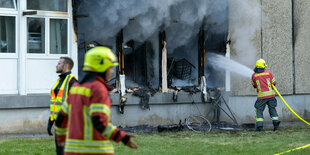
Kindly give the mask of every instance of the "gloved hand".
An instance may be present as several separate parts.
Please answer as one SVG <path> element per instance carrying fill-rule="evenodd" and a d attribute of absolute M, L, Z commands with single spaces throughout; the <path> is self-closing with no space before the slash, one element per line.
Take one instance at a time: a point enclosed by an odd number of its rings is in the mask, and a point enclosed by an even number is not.
<path fill-rule="evenodd" d="M 54 121 L 50 121 L 52 120 L 49 118 L 47 127 L 47 131 L 50 136 L 52 136 L 53 135 L 51 131 Z"/>

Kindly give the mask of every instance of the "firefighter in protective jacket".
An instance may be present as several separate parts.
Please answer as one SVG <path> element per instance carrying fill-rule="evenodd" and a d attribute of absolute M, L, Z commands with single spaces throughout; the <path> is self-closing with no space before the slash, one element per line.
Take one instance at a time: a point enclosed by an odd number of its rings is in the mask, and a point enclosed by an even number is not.
<path fill-rule="evenodd" d="M 275 97 L 275 92 L 273 89 L 272 85 L 276 85 L 276 82 L 272 73 L 272 72 L 265 69 L 267 65 L 266 66 L 266 62 L 262 59 L 260 59 L 256 62 L 256 66 L 254 70 L 255 73 L 252 74 L 252 83 L 253 87 L 257 89 L 257 100 L 255 104 L 256 114 L 256 131 L 263 131 L 263 123 L 264 119 L 263 116 L 263 112 L 265 108 L 266 105 L 268 105 L 270 117 L 271 117 L 274 127 L 274 131 L 278 130 L 279 128 L 280 121 L 276 110 L 277 102 L 276 98 Z"/>
<path fill-rule="evenodd" d="M 111 113 L 110 109 L 111 105 L 111 100 L 109 96 L 109 92 L 112 88 L 105 82 L 109 80 L 113 73 L 113 68 L 111 67 L 118 65 L 116 57 L 110 49 L 105 47 L 96 47 L 89 50 L 85 55 L 83 70 L 83 76 L 79 83 L 75 83 L 70 90 L 68 97 L 61 109 L 56 122 L 56 133 L 58 142 L 65 146 L 64 153 L 68 155 L 77 154 L 97 154 L 95 155 L 103 154 L 107 155 L 114 154 L 113 146 L 110 140 L 117 142 L 121 141 L 126 145 L 132 148 L 136 148 L 138 147 L 130 138 L 135 136 L 127 133 L 119 129 L 111 123 Z"/>

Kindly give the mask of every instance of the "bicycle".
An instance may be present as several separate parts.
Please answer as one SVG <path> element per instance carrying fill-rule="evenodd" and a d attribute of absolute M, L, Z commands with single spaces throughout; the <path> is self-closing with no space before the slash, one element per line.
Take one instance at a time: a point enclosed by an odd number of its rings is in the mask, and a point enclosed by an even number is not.
<path fill-rule="evenodd" d="M 210 132 L 212 128 L 211 124 L 208 119 L 201 115 L 192 115 L 194 116 L 190 116 L 185 119 L 185 123 L 182 123 L 180 119 L 179 124 L 167 125 L 160 125 L 156 128 L 158 128 L 158 132 L 169 131 L 181 131 L 185 129 L 185 127 L 190 130 L 193 131 L 197 132 L 200 131 L 206 132 Z"/>

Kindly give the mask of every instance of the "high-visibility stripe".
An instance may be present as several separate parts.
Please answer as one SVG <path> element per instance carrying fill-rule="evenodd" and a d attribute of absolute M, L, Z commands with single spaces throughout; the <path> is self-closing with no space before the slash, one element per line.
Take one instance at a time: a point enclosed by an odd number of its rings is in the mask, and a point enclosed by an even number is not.
<path fill-rule="evenodd" d="M 256 118 L 256 122 L 264 121 L 264 119 L 262 118 Z"/>
<path fill-rule="evenodd" d="M 69 137 L 66 141 L 66 145 L 67 143 L 70 144 L 76 144 L 91 145 L 108 145 L 112 143 L 108 140 L 97 140 L 89 141 L 78 139 L 69 139 Z"/>
<path fill-rule="evenodd" d="M 268 71 L 267 73 L 258 73 L 253 76 L 255 77 L 266 75 L 269 75 Z"/>
<path fill-rule="evenodd" d="M 113 148 L 109 149 L 105 148 L 99 149 L 90 149 L 79 147 L 73 148 L 69 146 L 65 146 L 64 152 L 65 150 L 65 152 L 80 153 L 103 153 L 112 154 L 114 153 L 114 149 Z"/>
<path fill-rule="evenodd" d="M 272 80 L 272 83 L 276 82 L 275 81 L 274 77 Z"/>
<path fill-rule="evenodd" d="M 279 117 L 273 117 L 270 119 L 275 120 L 279 120 Z"/>
<path fill-rule="evenodd" d="M 271 85 L 270 78 L 267 78 L 267 84 L 270 92 L 272 90 Z"/>
<path fill-rule="evenodd" d="M 57 102 L 62 103 L 62 99 L 64 98 L 60 97 L 55 97 L 57 98 L 53 97 L 52 97 L 50 101 L 53 102 L 51 104 L 56 101 Z"/>
<path fill-rule="evenodd" d="M 72 87 L 70 90 L 70 94 L 74 94 L 81 95 L 89 97 L 91 96 L 91 90 L 90 89 L 85 87 L 81 87 L 77 86 L 78 87 Z"/>
<path fill-rule="evenodd" d="M 94 113 L 97 112 L 102 112 L 106 114 L 108 117 L 110 121 L 110 109 L 107 105 L 103 104 L 98 103 L 100 104 L 98 104 L 94 103 L 92 104 L 91 104 L 89 112 L 90 116 Z"/>
<path fill-rule="evenodd" d="M 109 122 L 106 128 L 103 133 L 103 136 L 109 139 L 111 136 L 114 130 L 118 128 L 110 123 Z"/>
<path fill-rule="evenodd" d="M 101 141 L 95 141 L 79 140 L 67 139 L 66 141 L 65 148 L 65 152 L 83 153 L 114 153 L 114 149 L 112 144 L 109 140 Z"/>
<path fill-rule="evenodd" d="M 69 112 L 69 110 L 68 103 L 65 101 L 61 108 L 62 111 L 66 114 L 70 113 Z"/>
<path fill-rule="evenodd" d="M 67 128 L 58 128 L 56 125 L 55 127 L 55 131 L 57 135 L 66 135 L 67 131 L 68 131 Z"/>
<path fill-rule="evenodd" d="M 54 91 L 59 83 L 60 82 L 60 78 L 58 78 L 52 89 L 52 93 L 53 95 Z"/>
<path fill-rule="evenodd" d="M 262 92 L 261 89 L 260 83 L 259 80 L 256 80 L 256 81 L 258 92 Z"/>
<path fill-rule="evenodd" d="M 272 95 L 276 95 L 275 94 L 274 90 L 269 90 L 271 91 L 262 92 L 258 92 L 257 96 L 259 97 L 263 97 Z"/>
<path fill-rule="evenodd" d="M 57 106 L 61 106 L 63 104 L 60 102 L 55 102 L 56 107 Z M 50 104 L 50 105 L 54 105 L 52 101 Z"/>
<path fill-rule="evenodd" d="M 84 105 L 83 107 L 83 111 L 84 127 L 84 138 L 82 139 L 90 140 L 90 121 L 91 123 L 90 118 L 88 115 L 88 107 Z"/>

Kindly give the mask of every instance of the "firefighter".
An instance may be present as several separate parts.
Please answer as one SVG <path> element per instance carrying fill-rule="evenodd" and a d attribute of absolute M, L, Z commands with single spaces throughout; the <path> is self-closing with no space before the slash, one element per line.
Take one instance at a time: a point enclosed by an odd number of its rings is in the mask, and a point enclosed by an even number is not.
<path fill-rule="evenodd" d="M 279 130 L 279 125 L 280 123 L 278 115 L 276 110 L 277 102 L 276 98 L 275 97 L 275 92 L 273 89 L 272 85 L 275 85 L 276 83 L 275 79 L 271 71 L 265 69 L 267 65 L 266 62 L 262 59 L 260 59 L 256 61 L 256 66 L 254 70 L 255 73 L 252 74 L 252 83 L 253 87 L 257 89 L 257 99 L 255 103 L 256 117 L 256 131 L 264 131 L 263 126 L 263 120 L 264 122 L 263 113 L 266 105 L 268 105 L 269 113 L 273 123 L 274 127 L 274 131 L 275 131 Z"/>
<path fill-rule="evenodd" d="M 58 80 L 57 80 L 52 89 L 50 93 L 51 97 L 50 102 L 50 116 L 48 122 L 47 131 L 50 136 L 52 136 L 53 135 L 51 131 L 53 125 L 55 120 L 56 120 L 58 112 L 60 111 L 61 106 L 65 100 L 68 94 L 68 92 L 71 87 L 77 80 L 72 74 L 71 76 L 71 69 L 73 68 L 74 64 L 72 59 L 68 57 L 60 57 L 60 58 L 56 67 L 56 73 L 60 73 Z M 63 153 L 63 147 L 59 146 L 55 136 L 56 152 L 58 155 L 62 155 Z"/>
<path fill-rule="evenodd" d="M 113 89 L 105 82 L 109 81 L 113 73 L 113 67 L 118 65 L 116 57 L 109 48 L 99 46 L 89 50 L 85 55 L 83 70 L 83 75 L 79 83 L 74 84 L 69 93 L 67 100 L 62 107 L 56 121 L 56 133 L 58 142 L 66 147 L 64 149 L 64 154 L 70 155 L 75 154 L 114 154 L 114 150 L 111 141 L 119 142 L 121 141 L 130 148 L 139 148 L 130 138 L 135 136 L 119 129 L 111 123 L 111 100 L 109 96 L 109 91 Z"/>

